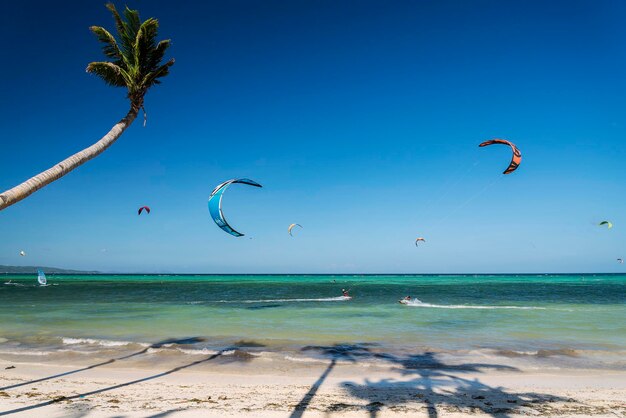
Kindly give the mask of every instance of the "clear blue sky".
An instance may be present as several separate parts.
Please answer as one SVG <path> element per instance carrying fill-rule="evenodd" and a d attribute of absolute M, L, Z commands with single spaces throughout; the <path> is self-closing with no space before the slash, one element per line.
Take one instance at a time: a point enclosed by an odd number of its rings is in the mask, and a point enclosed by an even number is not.
<path fill-rule="evenodd" d="M 409 273 L 626 271 L 615 259 L 626 255 L 626 4 L 622 1 L 325 1 L 235 1 L 181 2 L 155 0 L 128 2 L 145 17 L 159 18 L 162 38 L 173 39 L 170 56 L 177 59 L 170 75 L 145 98 L 149 121 L 144 129 L 139 120 L 103 155 L 0 214 L 0 264 L 53 266 L 104 271 L 297 273 L 302 272 L 404 272 Z M 102 59 L 99 44 L 88 30 L 90 24 L 113 28 L 111 16 L 99 1 L 6 1 L 0 16 L 3 62 L 0 68 L 0 188 L 7 189 L 98 140 L 129 108 L 123 90 L 109 87 L 83 70 L 88 62 Z M 234 177 L 248 177 L 263 184 L 263 189 L 235 185 L 224 195 L 224 210 L 230 223 L 247 236 L 237 239 L 222 232 L 211 220 L 205 202 L 214 185 Z M 481 141 L 498 136 L 518 144 L 524 157 L 521 167 L 512 175 L 502 176 L 511 156 L 506 146 L 476 147 Z M 287 235 L 287 226 L 294 221 L 304 226 L 293 239 Z M 138 217 L 135 210 L 144 204 L 152 207 L 151 215 Z M 610 232 L 595 225 L 605 218 L 616 224 Z M 417 235 L 428 240 L 418 249 L 412 244 Z"/>

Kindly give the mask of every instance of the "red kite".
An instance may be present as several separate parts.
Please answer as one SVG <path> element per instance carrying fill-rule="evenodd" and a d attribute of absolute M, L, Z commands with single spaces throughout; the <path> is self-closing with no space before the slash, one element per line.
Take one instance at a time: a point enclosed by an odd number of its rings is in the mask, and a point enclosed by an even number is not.
<path fill-rule="evenodd" d="M 501 139 L 494 139 L 492 140 L 486 141 L 480 144 L 479 147 L 489 146 L 495 144 L 502 144 L 510 146 L 512 149 L 513 154 L 512 159 L 509 165 L 503 174 L 509 174 L 516 170 L 521 162 L 522 156 L 520 151 L 514 144 L 509 141 Z"/>

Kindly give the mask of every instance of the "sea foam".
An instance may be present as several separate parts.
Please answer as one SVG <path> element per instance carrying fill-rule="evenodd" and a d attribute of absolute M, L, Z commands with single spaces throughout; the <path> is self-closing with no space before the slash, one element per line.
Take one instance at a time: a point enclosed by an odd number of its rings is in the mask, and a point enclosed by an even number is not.
<path fill-rule="evenodd" d="M 350 297 L 338 296 L 339 297 L 321 298 L 303 298 L 281 299 L 270 299 L 248 300 L 228 300 L 208 301 L 206 302 L 221 303 L 244 303 L 248 304 L 253 303 L 258 303 L 281 302 L 331 302 L 346 301 L 351 299 Z"/>
<path fill-rule="evenodd" d="M 532 310 L 545 310 L 545 307 L 516 306 L 496 305 L 491 305 L 487 306 L 483 305 L 445 305 L 425 303 L 418 300 L 407 301 L 402 303 L 407 306 L 426 308 L 453 309 L 483 309 L 487 310 L 496 309 L 509 309 Z"/>
<path fill-rule="evenodd" d="M 105 347 L 115 347 L 131 345 L 136 344 L 147 348 L 151 344 L 140 343 L 128 341 L 121 341 L 101 339 L 83 338 L 76 338 L 62 337 L 63 344 L 68 345 L 81 345 L 79 344 L 97 345 Z"/>

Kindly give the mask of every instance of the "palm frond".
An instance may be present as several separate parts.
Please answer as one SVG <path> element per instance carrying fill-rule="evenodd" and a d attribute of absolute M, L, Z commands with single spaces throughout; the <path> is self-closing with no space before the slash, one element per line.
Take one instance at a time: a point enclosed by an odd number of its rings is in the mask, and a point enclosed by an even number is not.
<path fill-rule="evenodd" d="M 135 62 L 139 64 L 144 72 L 148 72 L 152 70 L 150 66 L 149 59 L 150 54 L 156 47 L 156 41 L 155 39 L 158 34 L 158 20 L 151 18 L 149 18 L 141 24 L 136 36 L 135 45 Z"/>
<path fill-rule="evenodd" d="M 101 43 L 103 43 L 102 49 L 104 54 L 108 57 L 115 60 L 122 60 L 122 53 L 120 50 L 116 40 L 112 34 L 102 27 L 96 26 L 91 26 L 90 29 L 96 36 Z"/>
<path fill-rule="evenodd" d="M 141 21 L 139 16 L 139 12 L 136 10 L 132 10 L 126 7 L 124 11 L 124 16 L 126 20 L 127 33 L 134 41 L 141 26 Z"/>
<path fill-rule="evenodd" d="M 112 3 L 107 3 L 105 6 L 112 14 L 114 18 L 116 25 L 116 29 L 119 35 L 126 33 L 126 25 L 125 23 L 116 9 L 115 5 Z"/>
<path fill-rule="evenodd" d="M 167 62 L 145 76 L 141 84 L 147 88 L 149 88 L 153 85 L 160 84 L 160 80 L 157 79 L 164 77 L 169 74 L 169 69 L 176 61 L 172 58 Z"/>
<path fill-rule="evenodd" d="M 151 50 L 149 55 L 147 58 L 149 68 L 155 68 L 159 66 L 163 59 L 165 55 L 166 51 L 169 47 L 171 43 L 171 40 L 163 40 L 159 42 L 153 50 Z"/>
<path fill-rule="evenodd" d="M 128 23 L 124 20 L 117 10 L 113 3 L 109 3 L 105 6 L 112 14 L 116 25 L 116 28 L 120 42 L 121 49 L 127 60 L 128 61 L 132 61 L 133 57 L 132 51 L 133 49 L 133 44 L 135 37 L 135 35 L 129 27 Z"/>
<path fill-rule="evenodd" d="M 123 69 L 114 63 L 108 62 L 90 62 L 86 68 L 86 72 L 94 74 L 98 76 L 106 82 L 107 84 L 118 87 L 127 87 L 128 83 L 127 75 Z"/>

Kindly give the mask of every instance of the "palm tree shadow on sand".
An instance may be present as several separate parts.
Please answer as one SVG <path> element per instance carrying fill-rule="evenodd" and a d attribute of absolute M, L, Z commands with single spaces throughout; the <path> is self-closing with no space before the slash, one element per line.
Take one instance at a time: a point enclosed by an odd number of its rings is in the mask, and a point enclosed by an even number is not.
<path fill-rule="evenodd" d="M 206 341 L 202 338 L 198 337 L 189 337 L 191 338 L 175 339 L 168 339 L 151 345 L 139 351 L 119 357 L 111 359 L 98 363 L 74 370 L 69 371 L 21 383 L 3 387 L 0 387 L 0 390 L 7 390 L 44 381 L 58 378 L 77 373 L 113 363 L 119 361 L 124 360 L 138 356 L 148 352 L 149 349 L 160 348 L 166 345 L 187 345 Z"/>
<path fill-rule="evenodd" d="M 342 385 L 351 396 L 368 402 L 363 408 L 367 410 L 371 418 L 375 418 L 383 407 L 398 409 L 403 405 L 414 403 L 423 403 L 430 418 L 439 417 L 438 407 L 457 412 L 480 412 L 496 417 L 505 417 L 523 407 L 537 407 L 550 402 L 569 400 L 550 395 L 531 392 L 521 393 L 508 393 L 501 387 L 496 387 L 485 384 L 477 378 L 469 379 L 461 375 L 465 373 L 481 373 L 485 370 L 495 370 L 515 372 L 520 369 L 502 365 L 481 363 L 447 364 L 438 359 L 436 353 L 426 352 L 425 353 L 403 357 L 386 354 L 376 354 L 374 357 L 391 363 L 397 367 L 393 368 L 404 376 L 417 376 L 410 380 L 383 379 L 375 382 L 366 379 L 364 384 L 345 381 Z M 340 409 L 341 404 L 330 408 L 335 410 Z"/>
<path fill-rule="evenodd" d="M 242 345 L 235 345 L 224 348 L 215 353 L 205 358 L 182 365 L 163 372 L 127 382 L 110 386 L 95 390 L 69 396 L 60 396 L 51 400 L 37 404 L 0 412 L 0 416 L 3 416 L 35 409 L 61 402 L 70 401 L 110 391 L 163 377 L 188 368 L 217 359 L 227 352 L 234 351 L 248 346 L 244 341 Z M 139 352 L 113 360 L 118 360 L 145 353 L 149 347 L 157 348 L 167 344 L 173 344 L 175 340 L 167 340 L 160 343 L 154 344 Z M 252 356 L 239 355 L 228 361 L 229 362 L 239 361 L 240 362 L 246 362 L 251 361 Z M 109 364 L 113 361 L 91 366 L 72 372 L 77 372 L 105 364 Z M 68 371 L 67 373 L 53 376 L 47 378 L 36 380 L 40 381 L 73 373 Z M 186 341 L 190 344 L 192 339 L 179 340 Z M 258 347 L 261 345 L 255 344 L 254 347 Z M 201 339 L 195 341 L 203 341 Z"/>
<path fill-rule="evenodd" d="M 367 401 L 367 405 L 338 403 L 329 406 L 325 412 L 339 412 L 343 410 L 366 410 L 371 418 L 377 417 L 382 408 L 387 407 L 396 410 L 407 404 L 423 403 L 430 418 L 435 418 L 439 416 L 438 408 L 443 408 L 471 412 L 482 412 L 496 417 L 506 417 L 511 412 L 530 406 L 540 410 L 541 406 L 551 402 L 569 400 L 551 395 L 531 392 L 523 393 L 508 393 L 501 387 L 494 387 L 482 382 L 477 378 L 470 379 L 462 376 L 466 373 L 482 373 L 486 370 L 516 372 L 520 370 L 506 365 L 480 363 L 448 364 L 437 358 L 437 354 L 430 352 L 405 356 L 399 356 L 373 350 L 374 344 L 338 344 L 330 346 L 314 346 L 304 347 L 301 351 L 315 351 L 330 359 L 330 363 L 317 380 L 294 408 L 290 418 L 301 418 L 310 405 L 317 392 L 339 361 L 354 363 L 365 360 L 375 360 L 392 365 L 392 371 L 396 371 L 402 376 L 417 376 L 412 380 L 384 379 L 375 382 L 368 379 L 362 384 L 351 382 L 345 382 L 341 385 L 351 397 Z"/>
<path fill-rule="evenodd" d="M 372 355 L 367 345 L 361 344 L 338 344 L 331 346 L 305 346 L 301 351 L 316 351 L 325 357 L 330 359 L 330 363 L 322 374 L 300 401 L 295 407 L 289 418 L 300 418 L 309 406 L 312 400 L 325 380 L 334 368 L 339 360 L 343 361 L 354 362 L 358 360 Z"/>

